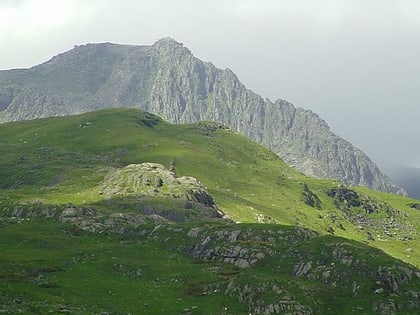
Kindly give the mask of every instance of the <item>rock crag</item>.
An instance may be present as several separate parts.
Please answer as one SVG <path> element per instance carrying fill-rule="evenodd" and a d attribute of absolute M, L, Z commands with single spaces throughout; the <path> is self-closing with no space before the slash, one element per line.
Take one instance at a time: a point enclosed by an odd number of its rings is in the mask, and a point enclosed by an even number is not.
<path fill-rule="evenodd" d="M 332 132 L 326 123 L 313 112 L 296 107 L 284 100 L 271 101 L 263 98 L 245 87 L 230 69 L 222 70 L 209 63 L 197 59 L 188 48 L 170 38 L 164 38 L 149 46 L 131 46 L 106 43 L 82 45 L 59 55 L 40 65 L 27 69 L 0 71 L 0 122 L 73 114 L 111 107 L 126 107 L 142 109 L 160 116 L 173 123 L 187 123 L 205 120 L 219 121 L 272 150 L 292 166 L 310 176 L 335 178 L 346 184 L 360 185 L 387 192 L 405 194 L 404 190 L 392 183 L 365 154 Z"/>

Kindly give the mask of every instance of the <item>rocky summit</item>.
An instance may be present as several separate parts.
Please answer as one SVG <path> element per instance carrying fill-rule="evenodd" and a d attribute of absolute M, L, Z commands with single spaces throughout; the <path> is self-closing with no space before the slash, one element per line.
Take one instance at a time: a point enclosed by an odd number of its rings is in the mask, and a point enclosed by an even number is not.
<path fill-rule="evenodd" d="M 139 108 L 158 115 L 173 123 L 185 123 L 206 120 L 220 121 L 229 127 L 242 133 L 251 139 L 266 146 L 295 168 L 310 176 L 336 178 L 347 184 L 366 186 L 378 190 L 405 195 L 404 190 L 392 183 L 365 154 L 332 132 L 326 123 L 313 112 L 299 108 L 283 100 L 272 101 L 263 98 L 245 87 L 230 69 L 222 70 L 209 63 L 197 59 L 188 48 L 170 38 L 164 38 L 149 46 L 132 46 L 107 43 L 83 45 L 61 54 L 42 64 L 26 69 L 0 71 L 0 122 L 73 114 L 111 107 L 122 107 Z"/>
<path fill-rule="evenodd" d="M 163 165 L 155 163 L 143 163 L 141 164 L 131 164 L 120 170 L 113 171 L 108 174 L 100 188 L 100 193 L 104 193 L 109 196 L 133 194 L 155 195 L 159 195 L 167 197 L 181 199 L 202 204 L 209 207 L 216 207 L 213 197 L 208 193 L 206 189 L 196 178 L 187 176 L 176 177 L 174 173 L 166 169 Z"/>
<path fill-rule="evenodd" d="M 223 214 L 217 207 L 213 198 L 202 183 L 195 178 L 190 176 L 185 176 L 177 177 L 174 172 L 166 169 L 163 165 L 155 163 L 144 163 L 140 164 L 131 164 L 121 169 L 111 170 L 96 190 L 99 195 L 104 195 L 110 205 L 115 209 L 121 208 L 130 199 L 130 206 L 137 208 L 139 213 L 149 216 L 153 214 L 174 222 L 197 221 L 221 218 Z M 156 199 L 162 200 L 166 200 L 169 206 L 153 205 Z"/>

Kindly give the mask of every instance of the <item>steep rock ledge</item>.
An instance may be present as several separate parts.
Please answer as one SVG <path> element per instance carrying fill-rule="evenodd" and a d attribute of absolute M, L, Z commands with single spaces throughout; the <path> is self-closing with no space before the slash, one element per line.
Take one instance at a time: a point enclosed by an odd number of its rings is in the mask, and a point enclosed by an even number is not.
<path fill-rule="evenodd" d="M 230 69 L 222 70 L 209 63 L 196 59 L 188 48 L 170 38 L 165 38 L 150 46 L 131 46 L 106 43 L 77 46 L 72 50 L 59 55 L 47 62 L 29 69 L 0 71 L 0 122 L 78 113 L 111 107 L 128 107 L 142 109 L 156 114 L 173 123 L 186 123 L 208 120 L 219 121 L 272 150 L 297 169 L 310 176 L 336 178 L 347 184 L 360 185 L 387 192 L 405 194 L 404 190 L 392 183 L 364 153 L 331 132 L 326 122 L 310 111 L 295 107 L 282 99 L 275 102 L 263 98 L 245 87 Z"/>

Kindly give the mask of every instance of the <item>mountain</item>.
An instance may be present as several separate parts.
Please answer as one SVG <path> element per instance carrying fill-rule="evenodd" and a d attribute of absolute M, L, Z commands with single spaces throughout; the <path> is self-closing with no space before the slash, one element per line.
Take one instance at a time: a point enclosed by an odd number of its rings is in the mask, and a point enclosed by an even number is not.
<path fill-rule="evenodd" d="M 109 109 L 76 115 L 0 124 L 0 263 L 0 312 L 8 314 L 61 314 L 126 314 L 130 313 L 171 314 L 418 314 L 420 307 L 419 233 L 420 211 L 412 205 L 420 205 L 416 200 L 359 187 L 351 188 L 332 180 L 307 177 L 286 165 L 277 155 L 220 123 L 208 122 L 172 125 L 154 115 L 136 109 Z"/>
<path fill-rule="evenodd" d="M 189 49 L 172 39 L 165 38 L 150 46 L 131 46 L 106 43 L 83 45 L 61 54 L 44 63 L 29 69 L 0 71 L 0 122 L 12 121 L 52 116 L 73 114 L 111 107 L 139 108 L 158 115 L 173 123 L 186 123 L 204 120 L 220 121 L 273 151 L 288 163 L 307 175 L 339 179 L 345 184 L 360 185 L 387 192 L 405 194 L 404 190 L 392 183 L 365 154 L 346 141 L 332 133 L 327 124 L 315 114 L 310 111 L 298 108 L 283 100 L 273 102 L 261 97 L 245 87 L 230 69 L 222 70 L 193 56 Z"/>

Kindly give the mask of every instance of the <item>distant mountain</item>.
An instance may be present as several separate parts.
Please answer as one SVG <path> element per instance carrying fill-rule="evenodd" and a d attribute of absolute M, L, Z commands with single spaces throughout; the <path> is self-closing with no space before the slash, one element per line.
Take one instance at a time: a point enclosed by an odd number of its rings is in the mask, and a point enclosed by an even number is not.
<path fill-rule="evenodd" d="M 404 190 L 392 183 L 365 154 L 346 141 L 332 133 L 327 124 L 314 113 L 294 106 L 283 100 L 271 101 L 263 98 L 245 87 L 230 69 L 220 70 L 210 63 L 199 60 L 186 47 L 172 39 L 165 38 L 150 46 L 134 46 L 105 43 L 83 45 L 61 54 L 42 64 L 26 69 L 0 71 L 0 122 L 73 114 L 111 107 L 122 107 L 139 108 L 158 115 L 173 123 L 185 123 L 206 120 L 220 121 L 274 151 L 288 163 L 304 173 L 311 176 L 336 178 L 347 184 L 366 186 L 378 190 L 399 194 L 405 194 Z"/>
<path fill-rule="evenodd" d="M 394 182 L 400 186 L 406 189 L 408 195 L 416 199 L 420 199 L 420 168 L 416 168 L 407 166 L 399 166 L 397 167 L 393 167 L 387 172 Z"/>

